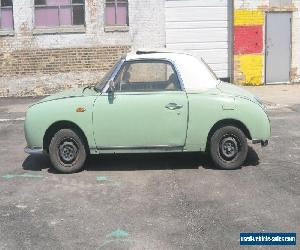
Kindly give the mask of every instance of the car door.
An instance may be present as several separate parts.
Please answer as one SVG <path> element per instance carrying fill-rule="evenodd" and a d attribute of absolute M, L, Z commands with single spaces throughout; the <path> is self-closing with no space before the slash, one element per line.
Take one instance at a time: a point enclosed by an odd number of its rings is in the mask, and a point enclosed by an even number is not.
<path fill-rule="evenodd" d="M 171 63 L 163 60 L 136 60 L 134 61 L 125 62 L 114 79 L 115 88 L 113 92 L 102 93 L 97 99 L 94 105 L 94 111 L 93 122 L 95 139 L 97 147 L 100 151 L 109 150 L 117 151 L 126 150 L 152 149 L 153 151 L 164 149 L 164 150 L 179 151 L 183 148 L 186 138 L 188 111 L 188 103 L 186 93 L 182 90 L 181 85 L 174 67 Z"/>

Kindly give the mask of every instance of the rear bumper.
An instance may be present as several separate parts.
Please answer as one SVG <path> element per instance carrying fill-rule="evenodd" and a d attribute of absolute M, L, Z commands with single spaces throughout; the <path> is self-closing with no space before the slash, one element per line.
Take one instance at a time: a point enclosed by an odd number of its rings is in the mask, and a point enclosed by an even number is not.
<path fill-rule="evenodd" d="M 43 148 L 32 148 L 26 147 L 24 150 L 25 153 L 32 155 L 43 155 L 44 153 Z"/>
<path fill-rule="evenodd" d="M 262 147 L 264 147 L 268 146 L 268 142 L 269 144 L 268 140 L 252 140 L 252 143 L 255 144 L 261 144 Z"/>

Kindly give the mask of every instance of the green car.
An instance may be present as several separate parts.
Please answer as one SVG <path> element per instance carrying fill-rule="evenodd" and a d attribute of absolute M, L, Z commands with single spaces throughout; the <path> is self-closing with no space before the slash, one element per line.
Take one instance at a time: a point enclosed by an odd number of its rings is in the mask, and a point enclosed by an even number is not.
<path fill-rule="evenodd" d="M 53 166 L 58 170 L 65 173 L 70 173 L 78 171 L 83 168 L 88 154 L 124 153 L 202 152 L 209 152 L 214 164 L 221 169 L 236 169 L 242 166 L 247 156 L 248 150 L 247 139 L 266 147 L 271 132 L 270 123 L 263 104 L 254 96 L 248 92 L 236 86 L 218 80 L 206 63 L 186 54 L 149 51 L 145 52 L 138 51 L 127 55 L 121 58 L 95 87 L 88 87 L 60 93 L 46 98 L 32 105 L 26 113 L 25 130 L 27 145 L 25 152 L 31 154 L 48 153 Z"/>

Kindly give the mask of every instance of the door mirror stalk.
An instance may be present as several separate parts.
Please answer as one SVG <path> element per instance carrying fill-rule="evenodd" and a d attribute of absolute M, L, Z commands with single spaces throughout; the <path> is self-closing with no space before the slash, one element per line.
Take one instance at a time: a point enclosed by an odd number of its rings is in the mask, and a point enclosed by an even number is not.
<path fill-rule="evenodd" d="M 113 93 L 115 90 L 115 82 L 113 80 L 109 80 L 109 84 L 108 93 Z"/>
<path fill-rule="evenodd" d="M 114 94 L 115 90 L 115 82 L 112 80 L 109 81 L 108 96 L 108 100 L 110 104 L 113 104 L 113 102 L 115 98 Z"/>

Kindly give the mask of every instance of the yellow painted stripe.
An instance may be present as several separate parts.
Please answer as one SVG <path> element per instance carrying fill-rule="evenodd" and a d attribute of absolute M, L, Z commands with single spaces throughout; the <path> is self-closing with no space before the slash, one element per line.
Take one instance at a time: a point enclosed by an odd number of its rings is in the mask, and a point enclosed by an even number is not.
<path fill-rule="evenodd" d="M 251 85 L 261 85 L 263 82 L 263 55 L 238 55 L 240 56 L 235 56 L 235 60 L 236 60 L 239 66 L 239 69 L 243 76 L 244 80 L 239 82 L 240 84 Z"/>
<path fill-rule="evenodd" d="M 234 11 L 234 25 L 237 26 L 242 26 L 259 25 L 263 25 L 264 23 L 264 15 L 263 11 L 257 10 L 251 10 L 239 9 Z"/>

